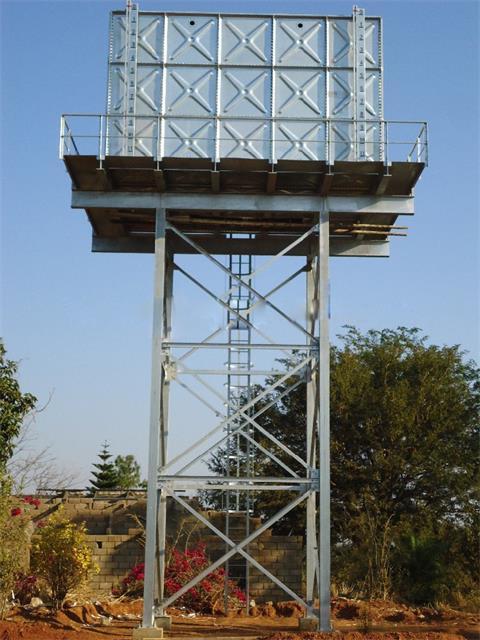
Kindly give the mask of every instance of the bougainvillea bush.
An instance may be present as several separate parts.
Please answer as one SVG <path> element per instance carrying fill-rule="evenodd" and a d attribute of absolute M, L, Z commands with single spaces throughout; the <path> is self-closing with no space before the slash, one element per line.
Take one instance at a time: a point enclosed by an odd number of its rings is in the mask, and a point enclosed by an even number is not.
<path fill-rule="evenodd" d="M 15 600 L 21 604 L 29 604 L 33 596 L 34 597 L 40 595 L 38 580 L 37 576 L 32 574 L 22 572 L 18 572 L 16 575 L 13 590 L 15 596 Z"/>
<path fill-rule="evenodd" d="M 209 566 L 210 562 L 203 543 L 198 543 L 197 545 L 184 551 L 173 548 L 169 554 L 165 574 L 165 595 L 169 597 L 175 593 L 192 579 Z M 213 613 L 223 610 L 224 602 L 224 594 L 225 572 L 223 568 L 219 568 L 210 573 L 202 580 L 175 601 L 174 606 L 181 606 L 193 611 L 205 613 Z M 144 564 L 140 563 L 134 567 L 123 580 L 119 588 L 113 591 L 116 595 L 124 594 L 139 595 L 143 594 Z M 245 606 L 246 602 L 245 594 L 232 579 L 228 579 L 228 605 L 231 610 L 240 609 Z"/>
<path fill-rule="evenodd" d="M 61 507 L 57 512 L 48 518 L 39 529 L 32 546 L 31 563 L 33 572 L 46 586 L 51 597 L 54 608 L 61 608 L 68 592 L 80 586 L 88 577 L 91 572 L 99 570 L 92 560 L 92 552 L 87 542 L 85 525 L 72 523 L 64 514 Z"/>
<path fill-rule="evenodd" d="M 28 496 L 22 499 L 19 503 L 17 498 L 11 495 L 11 480 L 3 475 L 0 479 L 0 618 L 4 617 L 12 602 L 12 593 L 17 594 L 17 584 L 19 577 L 28 564 L 28 546 L 30 538 L 35 526 L 31 519 L 31 509 L 37 509 L 40 504 L 39 500 Z"/>

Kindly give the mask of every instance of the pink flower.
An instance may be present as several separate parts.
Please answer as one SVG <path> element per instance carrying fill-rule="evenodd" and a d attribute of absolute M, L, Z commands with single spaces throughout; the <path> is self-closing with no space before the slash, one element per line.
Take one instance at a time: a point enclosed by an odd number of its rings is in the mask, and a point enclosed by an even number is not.
<path fill-rule="evenodd" d="M 16 507 L 11 509 L 11 516 L 14 517 L 22 514 L 22 510 L 20 507 Z"/>

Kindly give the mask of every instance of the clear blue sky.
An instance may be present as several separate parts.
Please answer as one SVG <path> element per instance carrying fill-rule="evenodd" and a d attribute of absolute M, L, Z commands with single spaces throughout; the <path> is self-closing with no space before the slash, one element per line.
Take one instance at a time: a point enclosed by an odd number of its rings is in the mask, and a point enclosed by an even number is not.
<path fill-rule="evenodd" d="M 2 330 L 10 358 L 21 360 L 20 377 L 23 388 L 37 395 L 41 404 L 54 392 L 48 408 L 36 419 L 40 445 L 49 445 L 61 464 L 80 471 L 84 483 L 102 440 L 110 440 L 113 453 L 134 453 L 145 468 L 147 442 L 151 323 L 152 257 L 139 255 L 95 255 L 90 253 L 91 230 L 83 212 L 70 210 L 70 182 L 58 156 L 59 114 L 71 112 L 102 112 L 105 106 L 108 11 L 125 6 L 122 1 L 0 1 L 1 21 Z M 363 329 L 403 326 L 420 326 L 436 344 L 459 344 L 478 359 L 479 321 L 479 174 L 479 2 L 368 2 L 360 3 L 370 14 L 384 17 L 385 118 L 430 122 L 430 164 L 416 190 L 416 216 L 409 220 L 409 237 L 393 241 L 390 260 L 333 259 L 331 263 L 332 337 L 347 323 Z M 323 14 L 350 14 L 352 5 L 342 1 L 248 1 L 142 1 L 140 9 L 318 13 Z M 189 298 L 189 288 L 179 283 L 174 308 L 181 327 L 194 302 L 198 323 L 207 330 L 217 322 L 200 296 Z M 190 438 L 193 409 L 184 404 L 178 418 Z"/>

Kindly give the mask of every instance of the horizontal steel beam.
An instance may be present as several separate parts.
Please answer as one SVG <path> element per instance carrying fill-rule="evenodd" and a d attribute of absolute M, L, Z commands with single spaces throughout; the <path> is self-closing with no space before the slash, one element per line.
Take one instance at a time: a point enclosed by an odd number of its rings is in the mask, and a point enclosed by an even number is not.
<path fill-rule="evenodd" d="M 266 237 L 239 239 L 216 238 L 208 235 L 196 235 L 195 239 L 212 255 L 275 255 L 291 242 L 292 237 Z M 390 242 L 381 240 L 357 240 L 331 237 L 330 242 L 330 257 L 374 257 L 385 258 L 390 256 Z M 102 238 L 93 235 L 92 240 L 92 251 L 100 253 L 154 253 L 154 237 L 155 236 L 132 237 Z M 168 239 L 169 248 L 176 254 L 197 254 L 195 250 L 180 238 L 176 237 Z M 308 254 L 311 242 L 316 243 L 316 236 L 304 241 L 287 254 L 291 256 L 303 256 Z"/>
<path fill-rule="evenodd" d="M 163 208 L 170 210 L 209 211 L 276 212 L 298 213 L 313 212 L 320 210 L 322 198 L 317 196 L 262 195 L 216 194 L 187 194 L 131 192 L 105 192 L 73 190 L 72 195 L 72 207 L 89 209 L 102 208 L 154 209 Z M 399 215 L 412 215 L 414 211 L 414 198 L 410 196 L 328 196 L 326 205 L 330 214 L 353 213 L 366 214 L 377 213 Z"/>
<path fill-rule="evenodd" d="M 195 482 L 181 482 L 176 484 L 173 490 L 182 490 L 200 490 L 198 489 L 213 490 L 230 491 L 234 492 L 239 491 L 296 491 L 294 492 L 304 491 L 304 487 L 297 485 L 288 484 L 268 485 L 256 485 L 237 483 L 230 485 L 202 482 Z M 312 483 L 311 489 L 316 492 L 318 485 L 318 481 L 316 484 Z M 165 486 L 165 483 L 160 482 L 157 487 L 160 489 Z"/>
<path fill-rule="evenodd" d="M 240 343 L 221 343 L 199 342 L 178 342 L 163 340 L 162 345 L 165 349 L 170 348 L 196 348 L 219 349 L 223 350 L 228 349 L 234 351 L 247 349 L 249 350 L 256 349 L 279 350 L 289 349 L 294 350 L 302 350 L 307 351 L 318 350 L 318 345 L 292 344 L 280 343 L 276 344 L 250 343 L 243 345 Z"/>
<path fill-rule="evenodd" d="M 311 478 L 302 478 L 282 477 L 268 476 L 264 477 L 258 476 L 245 476 L 241 477 L 233 476 L 208 476 L 168 475 L 159 474 L 159 482 L 170 485 L 176 484 L 178 482 L 207 482 L 224 483 L 231 485 L 240 482 L 247 484 L 257 485 L 264 484 L 264 485 L 281 483 L 288 484 L 309 485 L 313 482 Z"/>
<path fill-rule="evenodd" d="M 278 370 L 274 369 L 264 370 L 257 370 L 253 368 L 243 369 L 236 368 L 228 369 L 193 369 L 191 368 L 184 370 L 180 368 L 176 370 L 176 374 L 181 375 L 197 375 L 220 376 L 226 377 L 229 376 L 235 377 L 240 376 L 281 376 L 288 374 L 288 370 Z"/>

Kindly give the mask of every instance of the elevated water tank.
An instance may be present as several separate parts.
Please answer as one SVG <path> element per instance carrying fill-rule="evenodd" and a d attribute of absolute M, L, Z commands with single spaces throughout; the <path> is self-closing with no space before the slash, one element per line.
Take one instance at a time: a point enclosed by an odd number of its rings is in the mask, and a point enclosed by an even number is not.
<path fill-rule="evenodd" d="M 352 17 L 292 15 L 257 15 L 161 12 L 139 11 L 138 5 L 132 4 L 124 10 L 111 13 L 106 131 L 106 155 L 147 156 L 157 158 L 202 158 L 217 162 L 228 158 L 262 160 L 274 163 L 280 160 L 345 161 L 383 160 L 382 23 L 379 17 L 365 17 L 364 10 L 354 7 Z"/>

